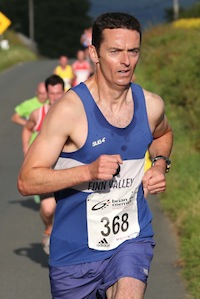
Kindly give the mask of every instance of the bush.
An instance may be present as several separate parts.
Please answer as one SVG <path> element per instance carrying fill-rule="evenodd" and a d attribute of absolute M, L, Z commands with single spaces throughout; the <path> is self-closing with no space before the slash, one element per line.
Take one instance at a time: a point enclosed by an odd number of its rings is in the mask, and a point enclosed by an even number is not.
<path fill-rule="evenodd" d="M 199 28 L 200 30 L 200 18 L 188 18 L 184 19 L 180 19 L 176 21 L 175 21 L 171 24 L 176 28 L 182 28 L 186 29 L 195 28 Z"/>
<path fill-rule="evenodd" d="M 200 45 L 199 31 L 194 29 L 189 29 L 186 31 L 181 28 L 175 28 L 169 25 L 160 26 L 145 34 L 140 63 L 146 66 L 145 71 L 142 75 L 143 79 L 147 88 L 151 87 L 152 82 L 156 82 L 155 91 L 165 98 L 166 102 L 177 107 L 182 107 L 187 121 L 184 125 L 188 130 L 195 140 L 197 149 L 200 150 L 200 141 L 197 137 L 200 133 L 199 114 L 200 116 L 200 67 L 199 69 L 200 61 L 199 51 Z"/>

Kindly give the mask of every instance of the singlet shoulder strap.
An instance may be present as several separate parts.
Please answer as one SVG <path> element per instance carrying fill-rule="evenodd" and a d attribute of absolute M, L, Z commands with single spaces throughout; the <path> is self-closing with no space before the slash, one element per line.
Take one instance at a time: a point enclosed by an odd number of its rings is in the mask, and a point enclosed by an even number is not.
<path fill-rule="evenodd" d="M 39 132 L 41 129 L 44 118 L 46 116 L 48 109 L 48 105 L 45 105 L 39 108 L 39 115 L 38 120 L 34 128 L 34 131 Z"/>
<path fill-rule="evenodd" d="M 94 111 L 94 106 L 96 106 L 96 103 L 95 103 L 93 98 L 85 83 L 81 82 L 81 83 L 71 89 L 79 96 L 79 97 L 81 100 L 87 113 L 90 113 Z"/>
<path fill-rule="evenodd" d="M 134 123 L 136 119 L 140 119 L 141 123 L 143 123 L 147 126 L 149 131 L 150 131 L 147 114 L 145 98 L 144 94 L 143 89 L 140 85 L 133 83 L 131 83 L 132 97 L 133 97 L 134 105 L 134 115 L 132 120 L 129 126 L 130 127 L 130 129 L 133 124 L 135 127 L 135 123 Z M 104 121 L 104 125 L 107 122 L 97 106 L 92 96 L 85 83 L 80 83 L 80 84 L 72 88 L 72 90 L 74 90 L 81 100 L 84 106 L 86 113 L 91 116 L 88 120 L 89 123 L 91 119 L 95 113 L 97 118 L 98 116 L 98 120 Z M 116 128 L 116 130 L 120 130 L 120 128 Z"/>

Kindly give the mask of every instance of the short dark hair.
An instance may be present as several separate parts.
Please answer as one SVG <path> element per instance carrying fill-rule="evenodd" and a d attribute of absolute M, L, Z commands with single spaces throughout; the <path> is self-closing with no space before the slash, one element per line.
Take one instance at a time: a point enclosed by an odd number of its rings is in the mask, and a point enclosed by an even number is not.
<path fill-rule="evenodd" d="M 115 29 L 122 28 L 126 29 L 135 30 L 140 34 L 140 44 L 141 42 L 142 36 L 142 32 L 140 23 L 135 17 L 131 15 L 126 13 L 117 12 L 114 12 L 110 13 L 106 13 L 101 15 L 94 21 L 92 31 L 92 45 L 94 45 L 97 51 L 98 54 L 99 52 L 100 46 L 103 41 L 103 30 L 106 29 Z"/>
<path fill-rule="evenodd" d="M 64 91 L 65 85 L 63 79 L 59 76 L 55 74 L 54 74 L 50 76 L 45 80 L 45 85 L 47 92 L 48 90 L 48 86 L 50 85 L 54 86 L 58 84 L 61 84 Z"/>

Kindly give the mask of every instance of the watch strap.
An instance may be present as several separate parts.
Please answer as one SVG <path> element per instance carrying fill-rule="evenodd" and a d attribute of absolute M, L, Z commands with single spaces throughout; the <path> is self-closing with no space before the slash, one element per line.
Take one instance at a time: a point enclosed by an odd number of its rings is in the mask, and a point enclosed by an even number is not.
<path fill-rule="evenodd" d="M 171 161 L 168 157 L 160 155 L 156 156 L 156 157 L 152 159 L 152 166 L 154 166 L 155 162 L 159 160 L 159 159 L 163 159 L 166 163 L 166 171 L 164 172 L 168 173 L 170 169 L 171 165 Z"/>

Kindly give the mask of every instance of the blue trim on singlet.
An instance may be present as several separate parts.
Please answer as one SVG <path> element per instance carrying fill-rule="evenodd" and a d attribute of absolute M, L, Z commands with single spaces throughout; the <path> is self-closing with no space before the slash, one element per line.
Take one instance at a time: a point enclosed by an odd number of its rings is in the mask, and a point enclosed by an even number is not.
<path fill-rule="evenodd" d="M 142 88 L 138 85 L 133 83 L 131 85 L 134 104 L 134 115 L 129 125 L 125 128 L 119 128 L 115 127 L 108 122 L 100 111 L 86 85 L 82 83 L 72 89 L 80 98 L 84 106 L 88 123 L 88 135 L 84 145 L 77 151 L 68 153 L 62 152 L 59 158 L 69 159 L 80 163 L 87 164 L 95 160 L 102 154 L 120 154 L 123 161 L 143 159 L 147 150 L 153 139 L 150 129 L 147 116 L 145 100 Z M 116 249 L 105 251 L 90 249 L 87 244 L 86 200 L 86 198 L 91 192 L 83 192 L 68 188 L 55 193 L 57 204 L 55 215 L 53 231 L 51 237 L 51 252 L 49 261 L 51 266 L 61 266 L 101 260 L 110 256 Z M 139 187 L 137 199 L 138 205 L 138 218 L 140 226 L 140 234 L 136 239 L 143 239 L 152 237 L 153 233 L 151 225 L 152 216 L 145 198 L 144 199 L 142 184 Z"/>

